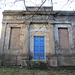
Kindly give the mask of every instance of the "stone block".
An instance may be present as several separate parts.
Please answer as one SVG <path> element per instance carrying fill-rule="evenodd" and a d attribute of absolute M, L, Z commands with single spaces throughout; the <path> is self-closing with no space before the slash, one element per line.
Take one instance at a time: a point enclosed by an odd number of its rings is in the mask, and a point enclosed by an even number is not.
<path fill-rule="evenodd" d="M 57 57 L 53 56 L 54 57 L 50 57 L 50 66 L 56 67 L 57 65 L 58 67 L 57 62 Z"/>
<path fill-rule="evenodd" d="M 60 56 L 59 59 L 59 66 L 75 66 L 75 57 L 71 56 Z"/>
<path fill-rule="evenodd" d="M 22 60 L 22 64 L 20 65 L 24 66 L 27 66 L 26 60 Z"/>

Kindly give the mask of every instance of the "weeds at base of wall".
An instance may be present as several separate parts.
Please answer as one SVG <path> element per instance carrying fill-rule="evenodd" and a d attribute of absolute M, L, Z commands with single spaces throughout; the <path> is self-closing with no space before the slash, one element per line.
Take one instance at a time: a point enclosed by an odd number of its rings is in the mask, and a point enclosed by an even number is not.
<path fill-rule="evenodd" d="M 19 60 L 19 58 L 21 58 L 22 57 L 22 55 L 0 55 L 0 64 L 1 66 L 26 66 L 26 65 L 23 65 L 23 61 L 21 59 Z M 23 60 L 26 60 L 26 63 L 28 63 L 28 61 L 27 58 Z M 26 56 L 25 56 L 26 57 Z M 28 64 L 27 65 L 28 65 Z"/>
<path fill-rule="evenodd" d="M 31 66 L 29 67 L 32 69 L 39 69 L 43 70 L 48 69 L 48 67 L 47 63 L 40 61 L 38 62 L 32 62 Z"/>
<path fill-rule="evenodd" d="M 15 58 L 18 58 L 14 55 L 0 55 L 0 65 L 3 66 L 16 65 L 17 65 L 17 59 Z"/>

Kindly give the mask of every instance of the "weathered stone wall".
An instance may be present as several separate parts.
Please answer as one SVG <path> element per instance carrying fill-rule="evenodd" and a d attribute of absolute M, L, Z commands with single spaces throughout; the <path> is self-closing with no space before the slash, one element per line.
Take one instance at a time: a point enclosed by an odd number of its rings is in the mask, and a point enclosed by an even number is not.
<path fill-rule="evenodd" d="M 0 39 L 0 54 L 1 52 L 1 37 Z"/>
<path fill-rule="evenodd" d="M 33 59 L 33 42 L 34 36 L 45 36 L 45 61 L 51 66 L 75 66 L 74 62 L 75 60 L 74 61 L 75 55 L 75 16 L 74 12 L 70 11 L 72 12 L 65 11 L 67 12 L 63 11 L 55 11 L 47 10 L 46 12 L 44 11 L 37 11 L 37 12 L 33 10 L 34 11 L 4 11 L 3 13 L 4 17 L 3 15 L 3 20 L 2 24 L 3 24 L 2 28 L 1 43 L 1 54 L 4 54 L 8 56 L 8 57 L 10 56 L 9 60 L 11 64 L 11 61 L 13 61 L 12 64 L 14 63 L 16 65 L 25 65 L 23 66 L 27 65 L 27 63 L 30 55 L 31 61 L 29 62 L 36 61 L 34 60 Z M 69 40 L 70 45 L 70 49 L 68 50 L 62 50 L 60 49 L 58 32 L 58 28 L 68 28 Z M 19 49 L 13 49 L 13 50 L 9 48 L 11 44 L 10 39 L 12 36 L 10 38 L 11 30 L 12 27 L 17 27 L 15 28 L 19 27 L 20 29 L 20 45 Z M 6 30 L 6 34 L 5 32 Z M 13 55 L 13 59 L 12 57 Z"/>
<path fill-rule="evenodd" d="M 17 62 L 18 65 L 22 65 L 22 57 L 26 56 L 24 57 L 27 58 L 26 54 L 27 56 L 28 46 L 28 41 L 25 40 L 28 39 L 28 35 L 24 33 L 28 33 L 27 25 L 26 27 L 25 24 L 7 24 L 6 34 L 5 41 L 4 43 L 4 40 L 5 31 L 1 30 L 3 31 L 2 34 L 2 38 L 3 40 L 1 40 L 2 47 L 3 47 L 4 44 L 4 51 L 3 48 L 2 48 L 2 52 L 0 53 L 4 54 L 9 57 L 10 55 L 12 57 L 13 56 L 15 57 L 13 59 L 17 58 L 16 59 L 17 61 L 14 60 L 16 62 Z M 12 44 L 11 43 L 10 37 L 12 37 L 10 33 L 11 29 L 11 27 L 17 27 L 15 28 L 19 27 L 21 29 L 20 34 L 20 41 L 19 45 L 20 43 L 19 50 L 18 48 L 16 49 L 14 48 L 12 49 L 8 47 Z M 15 38 L 16 39 L 19 37 Z M 18 42 L 17 40 L 16 42 Z M 5 59 L 7 59 L 6 57 Z M 13 58 L 9 58 L 11 59 Z M 5 29 L 5 28 L 4 27 L 4 29 Z M 15 33 L 16 33 L 16 32 L 15 31 Z M 13 36 L 14 36 L 14 35 L 13 34 Z M 14 43 L 14 40 L 13 41 Z M 10 44 L 10 45 L 9 46 L 9 44 Z M 14 44 L 14 46 L 15 46 L 15 45 Z"/>
<path fill-rule="evenodd" d="M 30 27 L 30 50 L 32 54 L 32 58 L 33 56 L 34 50 L 33 52 L 34 48 L 34 44 L 33 46 L 34 40 L 34 36 L 44 36 L 45 38 L 45 60 L 48 60 L 48 56 L 56 54 L 55 53 L 54 48 L 53 35 L 52 36 L 53 33 L 52 28 L 50 24 L 31 24 Z"/>

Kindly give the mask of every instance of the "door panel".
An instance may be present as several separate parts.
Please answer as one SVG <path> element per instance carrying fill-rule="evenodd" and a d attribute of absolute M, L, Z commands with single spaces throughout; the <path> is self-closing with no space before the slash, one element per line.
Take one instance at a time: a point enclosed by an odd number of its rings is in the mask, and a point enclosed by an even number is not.
<path fill-rule="evenodd" d="M 34 39 L 34 59 L 45 59 L 45 54 L 44 41 L 44 37 L 42 36 L 35 36 Z"/>

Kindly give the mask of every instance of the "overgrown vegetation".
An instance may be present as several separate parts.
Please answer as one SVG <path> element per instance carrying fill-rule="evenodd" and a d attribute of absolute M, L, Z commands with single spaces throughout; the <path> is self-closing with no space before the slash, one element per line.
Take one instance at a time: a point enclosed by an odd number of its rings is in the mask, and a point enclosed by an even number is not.
<path fill-rule="evenodd" d="M 40 70 L 44 69 L 42 70 L 47 69 L 48 69 L 48 67 L 47 63 L 41 61 L 37 62 L 35 61 L 36 62 L 32 62 L 32 64 L 30 68 L 33 69 L 42 69 Z"/>
<path fill-rule="evenodd" d="M 58 67 L 54 68 L 56 67 L 52 68 L 50 67 L 49 69 L 45 70 L 29 70 L 25 67 L 15 66 L 3 67 L 5 66 L 0 66 L 0 75 L 75 75 L 75 67 Z"/>

